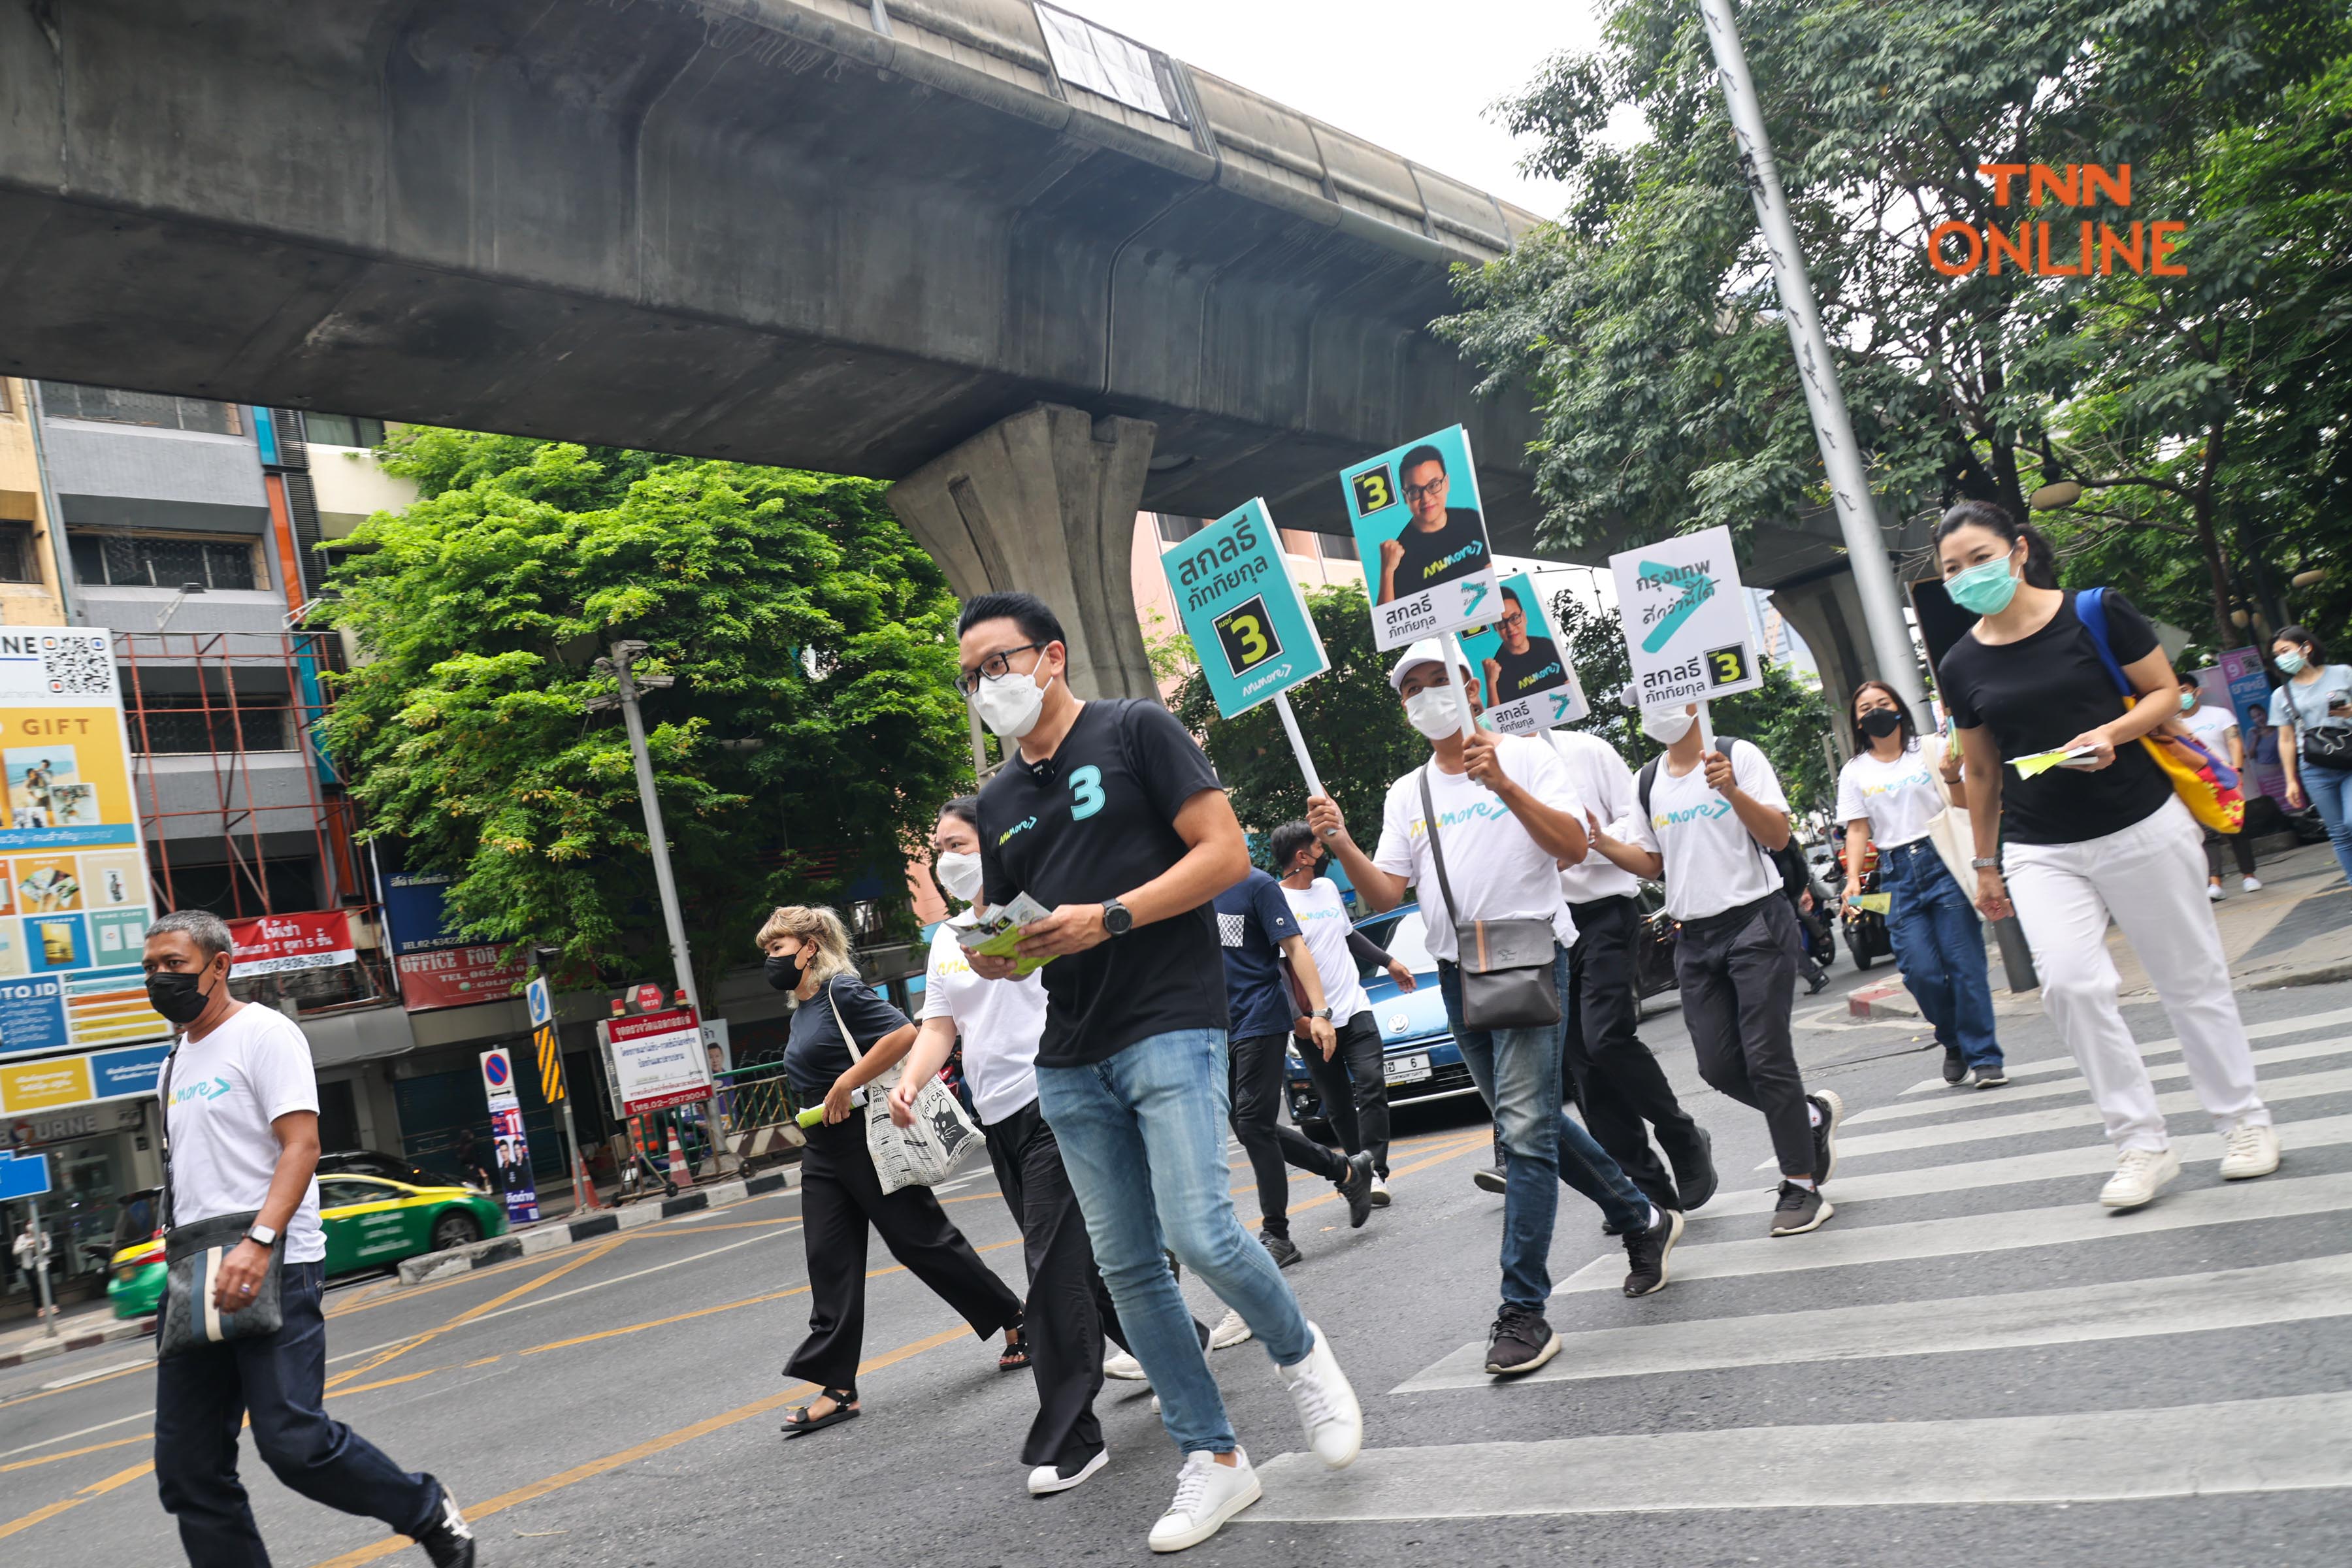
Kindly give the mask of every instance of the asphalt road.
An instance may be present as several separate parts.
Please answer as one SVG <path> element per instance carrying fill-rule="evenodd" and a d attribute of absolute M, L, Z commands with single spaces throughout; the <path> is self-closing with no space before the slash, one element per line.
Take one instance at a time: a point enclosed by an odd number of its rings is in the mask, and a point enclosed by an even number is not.
<path fill-rule="evenodd" d="M 1213 1358 L 1244 1443 L 1265 1473 L 1265 1500 L 1184 1559 L 1190 1564 L 2339 1564 L 2352 1553 L 2352 984 L 2242 995 L 2289 1154 L 2278 1175 L 2222 1187 L 2200 1112 L 2173 1116 L 2189 1169 L 2163 1201 L 2133 1217 L 2096 1210 L 2104 1147 L 2083 1091 L 2039 1017 L 2003 1020 L 2012 1064 L 2050 1063 L 1999 1092 L 1948 1091 L 1909 1030 L 1839 1023 L 1836 994 L 1860 978 L 1842 965 L 1836 989 L 1799 1007 L 1808 1076 L 1853 1109 L 1829 1226 L 1811 1237 L 1764 1240 L 1768 1145 L 1759 1118 L 1697 1086 L 1676 1015 L 1661 1013 L 1643 1030 L 1717 1142 L 1725 1193 L 1693 1218 L 1668 1290 L 1639 1302 L 1615 1293 L 1622 1258 L 1574 1194 L 1563 1194 L 1552 1319 L 1570 1342 L 1542 1380 L 1498 1388 L 1458 1365 L 1492 1315 L 1500 1202 L 1469 1184 L 1486 1150 L 1483 1123 L 1461 1105 L 1405 1118 L 1391 1208 L 1354 1233 L 1318 1182 L 1297 1183 L 1295 1289 L 1330 1337 L 1367 1406 L 1367 1455 L 1336 1478 L 1304 1458 L 1286 1396 L 1254 1342 Z M 637 1565 L 942 1562 L 976 1565 L 1142 1563 L 1144 1532 L 1171 1493 L 1176 1460 L 1139 1384 L 1109 1384 L 1102 1405 L 1114 1463 L 1076 1493 L 1030 1500 L 1016 1453 L 1032 1396 L 933 1297 L 875 1253 L 862 1420 L 797 1442 L 778 1436 L 783 1408 L 807 1396 L 777 1373 L 806 1318 L 797 1196 L 787 1193 L 412 1290 L 365 1281 L 331 1292 L 331 1408 L 402 1461 L 440 1474 L 478 1522 L 485 1563 Z M 148 1468 L 152 1368 L 136 1344 L 111 1344 L 0 1373 L 0 1552 L 10 1563 L 143 1565 L 179 1560 Z M 257 1515 L 280 1565 L 422 1560 L 375 1526 L 300 1501 L 248 1458 Z M 1017 1235 L 984 1176 L 946 1194 L 967 1234 L 1010 1281 L 1018 1279 Z M 2166 1093 L 2187 1089 L 2160 1011 L 2131 1010 Z"/>

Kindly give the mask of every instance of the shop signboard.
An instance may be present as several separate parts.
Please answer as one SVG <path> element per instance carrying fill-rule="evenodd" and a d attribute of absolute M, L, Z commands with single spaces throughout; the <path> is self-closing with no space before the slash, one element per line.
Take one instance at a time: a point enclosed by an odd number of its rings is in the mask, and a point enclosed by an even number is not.
<path fill-rule="evenodd" d="M 702 1031 L 693 1009 L 677 1008 L 637 1016 L 616 1017 L 599 1023 L 599 1037 L 605 1049 L 616 1117 L 624 1118 L 643 1112 L 698 1102 L 709 1099 L 713 1092 Z"/>
<path fill-rule="evenodd" d="M 228 922 L 233 944 L 231 977 L 238 979 L 307 969 L 334 967 L 356 963 L 349 915 L 340 910 L 269 915 Z"/>
<path fill-rule="evenodd" d="M 525 965 L 509 959 L 503 946 L 466 942 L 449 935 L 446 925 L 445 891 L 453 879 L 445 873 L 388 873 L 383 878 L 385 917 L 404 1005 L 411 1013 L 509 999 L 525 973 Z"/>
<path fill-rule="evenodd" d="M 168 1043 L 161 1042 L 0 1066 L 0 1116 L 18 1116 L 152 1095 Z"/>
<path fill-rule="evenodd" d="M 0 627 L 0 773 L 5 810 L 0 810 L 0 1058 L 162 1037 L 169 1027 L 147 1003 L 139 961 L 152 910 L 121 695 L 109 631 L 97 628 Z"/>

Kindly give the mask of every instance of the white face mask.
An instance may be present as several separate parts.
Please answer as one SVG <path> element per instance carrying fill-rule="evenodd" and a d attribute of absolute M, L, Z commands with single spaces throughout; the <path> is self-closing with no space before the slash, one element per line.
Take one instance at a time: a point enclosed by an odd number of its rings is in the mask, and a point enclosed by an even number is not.
<path fill-rule="evenodd" d="M 1424 737 L 1433 741 L 1461 731 L 1460 714 L 1454 690 L 1449 687 L 1436 687 L 1423 689 L 1406 699 L 1403 707 L 1409 723 Z"/>
<path fill-rule="evenodd" d="M 949 851 L 939 854 L 934 859 L 934 868 L 940 884 L 953 898 L 967 903 L 976 902 L 982 885 L 982 858 L 976 853 Z"/>
<path fill-rule="evenodd" d="M 1003 739 L 1019 741 L 1034 729 L 1041 714 L 1045 698 L 1053 678 L 1041 684 L 1034 675 L 1009 670 L 1002 679 L 982 680 L 972 700 L 982 721 L 993 733 Z"/>
<path fill-rule="evenodd" d="M 1680 740 L 1696 723 L 1696 715 L 1679 710 L 1659 712 L 1644 712 L 1640 724 L 1644 734 L 1660 744 L 1671 746 Z"/>

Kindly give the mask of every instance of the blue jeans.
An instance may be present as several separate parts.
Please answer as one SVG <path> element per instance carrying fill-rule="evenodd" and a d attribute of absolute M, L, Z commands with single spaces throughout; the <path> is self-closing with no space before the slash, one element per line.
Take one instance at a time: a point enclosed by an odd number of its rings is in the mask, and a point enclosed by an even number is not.
<path fill-rule="evenodd" d="M 1055 1137 L 1127 1342 L 1161 1401 L 1164 1426 L 1181 1451 L 1229 1452 L 1237 1443 L 1192 1319 L 1162 1254 L 1171 1250 L 1245 1321 L 1278 1366 L 1301 1363 L 1313 1348 L 1313 1332 L 1267 1250 L 1241 1226 L 1233 1205 L 1225 1149 L 1229 1111 L 1227 1039 L 1223 1030 L 1190 1029 L 1147 1037 L 1101 1063 L 1074 1068 L 1038 1067 L 1039 1104 Z"/>
<path fill-rule="evenodd" d="M 1644 1229 L 1650 1223 L 1651 1205 L 1600 1145 L 1563 1108 L 1559 1025 L 1496 1031 L 1469 1029 L 1463 1021 L 1461 976 L 1458 965 L 1441 962 L 1438 974 L 1448 1023 L 1470 1074 L 1496 1119 L 1507 1158 L 1504 1224 L 1500 1256 L 1503 1304 L 1540 1311 L 1551 1292 L 1549 1256 L 1557 1215 L 1559 1184 L 1564 1182 L 1599 1205 L 1610 1235 Z M 1554 983 L 1565 996 L 1569 967 L 1567 950 L 1555 947 Z"/>
<path fill-rule="evenodd" d="M 2296 773 L 2305 793 L 2320 816 L 2347 881 L 2352 881 L 2352 771 L 2303 763 Z"/>
<path fill-rule="evenodd" d="M 1891 896 L 1886 925 L 1906 984 L 1940 1041 L 1958 1046 L 1970 1068 L 1998 1069 L 2004 1058 L 1998 1043 L 1982 934 L 1977 913 L 1928 838 L 1879 850 L 1882 886 Z"/>

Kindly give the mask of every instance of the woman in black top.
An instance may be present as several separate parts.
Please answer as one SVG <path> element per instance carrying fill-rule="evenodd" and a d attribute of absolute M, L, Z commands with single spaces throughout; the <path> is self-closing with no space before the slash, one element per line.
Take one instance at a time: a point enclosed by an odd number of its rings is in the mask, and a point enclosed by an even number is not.
<path fill-rule="evenodd" d="M 916 1037 L 916 1026 L 857 979 L 845 927 L 835 910 L 818 906 L 775 909 L 758 935 L 771 984 L 795 996 L 785 1051 L 786 1075 L 798 1099 L 824 1102 L 824 1120 L 810 1131 L 803 1157 L 803 1233 L 812 1295 L 809 1334 L 786 1364 L 785 1375 L 816 1384 L 821 1394 L 783 1423 L 786 1436 L 798 1436 L 861 1414 L 854 1377 L 862 1352 L 869 1224 L 893 1257 L 964 1317 L 980 1337 L 1005 1331 L 1009 1352 L 1016 1347 L 1024 1304 L 982 1260 L 945 1215 L 929 1187 L 915 1185 L 883 1194 L 866 1142 L 864 1100 L 868 1086 L 903 1058 Z M 845 1024 L 863 1054 L 855 1061 L 841 1032 Z"/>
<path fill-rule="evenodd" d="M 2150 1200 L 2181 1169 L 2145 1066 L 2117 1005 L 2119 978 L 2105 942 L 2110 916 L 2134 945 L 2179 1035 L 2191 1082 L 2224 1140 L 2223 1177 L 2263 1176 L 2278 1166 L 2277 1142 L 2261 1098 L 2206 887 L 2201 832 L 2140 740 L 2178 711 L 2177 679 L 2151 626 L 2119 594 L 2101 595 L 2108 649 L 2138 700 L 2127 706 L 2072 592 L 2058 589 L 2047 543 L 1993 503 L 1967 500 L 1947 511 L 1936 534 L 1944 580 L 1955 602 L 1982 617 L 1943 658 L 1937 676 L 1967 763 L 1981 910 L 1991 920 L 2017 914 L 2042 978 L 2045 1009 L 2074 1053 L 2119 1161 L 2100 1198 L 2109 1208 L 2134 1208 Z M 2054 751 L 2081 754 L 2029 778 L 2006 763 Z"/>

